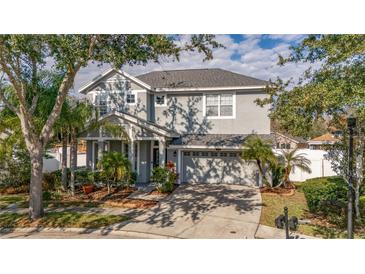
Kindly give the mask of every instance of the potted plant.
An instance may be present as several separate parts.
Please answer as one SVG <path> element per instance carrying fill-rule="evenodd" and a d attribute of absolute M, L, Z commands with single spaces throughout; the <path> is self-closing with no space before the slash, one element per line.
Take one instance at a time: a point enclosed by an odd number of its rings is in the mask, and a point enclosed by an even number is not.
<path fill-rule="evenodd" d="M 88 194 L 94 191 L 94 171 L 93 173 L 92 171 L 88 173 L 87 177 L 88 179 L 87 183 L 82 186 L 83 192 L 86 194 Z"/>

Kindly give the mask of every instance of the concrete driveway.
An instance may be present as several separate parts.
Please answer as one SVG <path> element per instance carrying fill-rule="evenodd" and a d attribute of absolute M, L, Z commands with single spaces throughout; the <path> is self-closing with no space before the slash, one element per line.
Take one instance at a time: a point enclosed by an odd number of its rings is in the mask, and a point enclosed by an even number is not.
<path fill-rule="evenodd" d="M 259 223 L 261 211 L 261 196 L 259 190 L 256 188 L 238 185 L 216 184 L 188 184 L 180 186 L 175 192 L 149 211 L 137 217 L 131 222 L 123 227 L 123 231 L 127 231 L 152 234 L 163 237 L 190 238 L 254 238 Z"/>

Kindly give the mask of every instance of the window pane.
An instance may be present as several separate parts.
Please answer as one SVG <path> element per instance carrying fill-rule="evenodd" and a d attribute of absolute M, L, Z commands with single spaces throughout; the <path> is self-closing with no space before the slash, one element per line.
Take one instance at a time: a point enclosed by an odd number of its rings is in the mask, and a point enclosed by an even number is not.
<path fill-rule="evenodd" d="M 218 116 L 218 106 L 207 106 L 206 109 L 206 115 L 209 116 Z"/>
<path fill-rule="evenodd" d="M 206 105 L 209 106 L 217 106 L 218 104 L 218 97 L 219 99 L 218 95 L 207 95 L 206 98 Z"/>
<path fill-rule="evenodd" d="M 127 94 L 127 103 L 135 103 L 135 94 Z"/>
<path fill-rule="evenodd" d="M 230 106 L 222 105 L 221 104 L 220 111 L 220 116 L 233 116 L 233 109 L 231 105 Z"/>
<path fill-rule="evenodd" d="M 156 104 L 160 105 L 164 105 L 165 101 L 165 96 L 163 95 L 157 95 L 155 98 Z"/>
<path fill-rule="evenodd" d="M 233 98 L 232 94 L 222 94 L 221 97 L 221 105 L 232 105 L 233 101 L 232 98 Z"/>

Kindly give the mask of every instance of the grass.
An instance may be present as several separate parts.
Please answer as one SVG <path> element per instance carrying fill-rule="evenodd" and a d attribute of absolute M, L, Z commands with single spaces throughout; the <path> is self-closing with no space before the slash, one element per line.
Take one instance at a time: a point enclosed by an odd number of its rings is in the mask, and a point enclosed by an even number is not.
<path fill-rule="evenodd" d="M 76 207 L 89 208 L 93 208 L 102 207 L 102 204 L 97 202 L 93 202 L 77 201 L 57 201 L 47 200 L 49 201 L 44 201 L 44 207 L 54 208 L 65 207 Z"/>
<path fill-rule="evenodd" d="M 285 196 L 274 194 L 262 193 L 262 198 L 263 204 L 260 222 L 261 224 L 273 227 L 275 227 L 274 221 L 276 217 L 283 213 L 283 209 L 286 205 L 288 207 L 289 217 L 294 216 L 305 219 L 313 219 L 313 215 L 309 214 L 307 203 L 304 195 L 299 188 L 293 195 L 289 196 Z M 324 238 L 346 238 L 346 231 L 333 226 L 328 225 L 308 224 L 300 224 L 297 232 L 303 234 L 312 236 L 316 236 Z M 357 238 L 364 238 L 365 236 L 363 233 L 358 233 L 354 235 Z"/>
<path fill-rule="evenodd" d="M 5 228 L 13 228 L 36 227 L 66 228 L 98 228 L 122 222 L 128 220 L 129 218 L 125 216 L 113 215 L 87 214 L 80 213 L 74 212 L 50 212 L 46 213 L 44 217 L 34 222 L 29 219 L 27 214 L 10 213 L 0 214 L 0 227 Z"/>
<path fill-rule="evenodd" d="M 27 207 L 28 205 L 28 201 L 27 203 L 28 196 L 25 194 L 13 194 L 11 195 L 0 195 L 0 209 L 3 209 L 12 204 L 14 204 L 19 207 Z"/>

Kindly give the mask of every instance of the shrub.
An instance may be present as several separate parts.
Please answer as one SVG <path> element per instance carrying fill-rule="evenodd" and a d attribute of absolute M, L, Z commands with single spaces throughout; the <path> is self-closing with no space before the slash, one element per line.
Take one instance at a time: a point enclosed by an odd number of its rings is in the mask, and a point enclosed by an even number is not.
<path fill-rule="evenodd" d="M 131 186 L 129 185 L 134 185 L 137 181 L 138 174 L 135 172 L 131 172 L 128 180 L 128 185 Z"/>
<path fill-rule="evenodd" d="M 157 190 L 163 193 L 169 192 L 173 192 L 172 191 L 174 187 L 174 183 L 178 180 L 178 175 L 175 170 L 175 166 L 173 162 L 169 161 L 165 167 L 157 167 L 153 169 L 152 174 L 152 181 L 155 182 Z"/>
<path fill-rule="evenodd" d="M 282 182 L 284 175 L 285 171 L 285 167 L 281 165 L 276 165 L 271 168 L 272 176 L 272 186 L 274 187 L 278 185 Z"/>
<path fill-rule="evenodd" d="M 60 200 L 62 197 L 60 193 L 56 191 L 43 191 L 42 196 L 43 196 L 43 200 L 45 201 L 56 200 Z"/>
<path fill-rule="evenodd" d="M 52 199 L 52 195 L 51 192 L 47 191 L 44 191 L 43 194 L 43 200 L 46 201 L 51 200 Z"/>
<path fill-rule="evenodd" d="M 302 186 L 302 189 L 306 198 L 309 210 L 313 213 L 319 214 L 328 215 L 332 213 L 337 214 L 341 214 L 344 209 L 345 209 L 347 200 L 347 183 L 340 177 L 325 177 L 321 178 L 315 178 L 307 180 Z"/>
<path fill-rule="evenodd" d="M 54 173 L 44 173 L 43 176 L 43 183 L 42 181 L 43 189 L 46 190 L 55 190 L 57 182 L 57 175 Z"/>
<path fill-rule="evenodd" d="M 364 217 L 365 213 L 365 195 L 364 195 L 360 197 L 359 202 L 359 207 L 362 215 L 364 215 L 361 217 Z"/>

